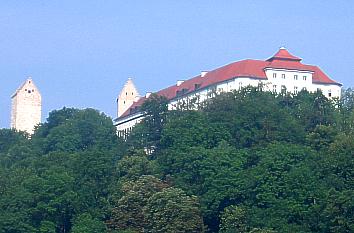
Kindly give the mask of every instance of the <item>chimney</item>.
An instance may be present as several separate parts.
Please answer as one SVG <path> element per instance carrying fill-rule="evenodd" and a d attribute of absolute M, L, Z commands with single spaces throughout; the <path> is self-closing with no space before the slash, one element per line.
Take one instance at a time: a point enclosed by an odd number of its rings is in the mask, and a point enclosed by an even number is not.
<path fill-rule="evenodd" d="M 179 86 L 185 81 L 183 80 L 178 80 L 176 85 Z"/>
<path fill-rule="evenodd" d="M 204 77 L 208 72 L 209 71 L 201 71 L 201 77 Z"/>
<path fill-rule="evenodd" d="M 149 98 L 152 93 L 153 92 L 146 92 L 145 98 Z"/>

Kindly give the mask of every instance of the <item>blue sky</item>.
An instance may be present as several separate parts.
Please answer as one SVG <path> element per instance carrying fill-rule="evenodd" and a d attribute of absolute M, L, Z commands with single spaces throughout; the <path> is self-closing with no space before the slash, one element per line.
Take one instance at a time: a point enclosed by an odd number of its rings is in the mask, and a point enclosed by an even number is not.
<path fill-rule="evenodd" d="M 247 58 L 266 59 L 273 55 L 283 45 L 293 54 L 303 58 L 303 63 L 318 65 L 332 78 L 342 83 L 347 87 L 354 87 L 354 1 L 315 1 L 260 1 L 231 1 L 185 0 L 163 1 L 75 0 L 42 0 L 1 0 L 0 5 L 0 127 L 9 127 L 10 117 L 11 94 L 30 75 L 42 93 L 43 103 L 43 121 L 47 118 L 49 112 L 64 106 L 81 108 L 92 107 L 104 112 L 114 118 L 116 114 L 116 97 L 128 77 L 132 77 L 142 95 L 147 91 L 155 91 L 198 74 L 203 70 L 210 70 L 231 62 Z"/>

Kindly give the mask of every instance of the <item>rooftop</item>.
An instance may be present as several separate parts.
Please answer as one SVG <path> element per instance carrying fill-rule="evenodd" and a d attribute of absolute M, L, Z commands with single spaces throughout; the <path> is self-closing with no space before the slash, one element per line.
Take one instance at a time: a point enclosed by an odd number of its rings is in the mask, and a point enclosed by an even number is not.
<path fill-rule="evenodd" d="M 267 60 L 258 60 L 248 59 L 235 62 L 226 65 L 198 76 L 197 76 L 185 81 L 179 85 L 174 85 L 156 92 L 156 94 L 164 96 L 168 99 L 171 100 L 177 97 L 178 93 L 188 94 L 196 91 L 196 86 L 199 90 L 214 84 L 239 77 L 245 77 L 263 80 L 267 80 L 265 70 L 270 68 L 277 69 L 283 69 L 313 72 L 313 83 L 324 84 L 329 84 L 342 85 L 329 78 L 319 67 L 311 65 L 301 64 L 302 59 L 289 53 L 285 48 L 281 47 L 278 52 Z M 134 103 L 131 107 L 118 118 L 123 118 L 130 115 L 131 113 L 130 109 L 135 109 L 141 105 L 145 101 L 146 97 L 142 97 Z"/>

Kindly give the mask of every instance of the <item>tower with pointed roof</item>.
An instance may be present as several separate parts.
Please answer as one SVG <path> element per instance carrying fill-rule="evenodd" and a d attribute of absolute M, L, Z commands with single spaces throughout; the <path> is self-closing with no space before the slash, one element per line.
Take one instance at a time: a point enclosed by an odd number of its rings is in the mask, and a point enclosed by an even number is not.
<path fill-rule="evenodd" d="M 117 99 L 117 117 L 120 117 L 124 112 L 128 110 L 131 105 L 139 98 L 139 94 L 138 91 L 131 78 L 128 78 L 128 79 L 124 85 Z"/>
<path fill-rule="evenodd" d="M 16 91 L 11 97 L 12 101 L 11 118 L 11 128 L 13 128 L 20 131 L 24 131 L 30 134 L 33 134 L 35 126 L 41 122 L 41 110 L 42 106 L 41 99 L 41 94 L 36 86 L 33 82 L 31 77 L 29 77 Z"/>

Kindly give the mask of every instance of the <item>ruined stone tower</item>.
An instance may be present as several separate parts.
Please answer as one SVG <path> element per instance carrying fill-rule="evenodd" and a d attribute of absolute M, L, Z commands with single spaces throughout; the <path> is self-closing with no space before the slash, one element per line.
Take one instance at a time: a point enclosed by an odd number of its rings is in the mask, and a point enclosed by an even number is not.
<path fill-rule="evenodd" d="M 41 122 L 41 95 L 38 89 L 35 85 L 30 77 L 16 90 L 16 91 L 12 96 L 11 124 L 11 128 L 21 131 L 25 131 L 30 134 L 33 134 L 34 127 Z"/>
<path fill-rule="evenodd" d="M 117 99 L 117 109 L 118 109 L 117 113 L 117 117 L 120 117 L 134 102 L 135 101 L 139 98 L 139 94 L 131 78 L 128 78 L 128 79 L 120 93 Z"/>

